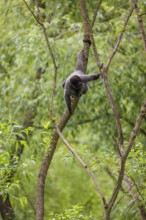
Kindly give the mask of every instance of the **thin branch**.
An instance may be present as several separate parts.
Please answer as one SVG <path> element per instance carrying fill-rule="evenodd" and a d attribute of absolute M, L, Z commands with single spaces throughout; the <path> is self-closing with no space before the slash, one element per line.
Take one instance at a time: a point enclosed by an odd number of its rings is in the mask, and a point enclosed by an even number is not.
<path fill-rule="evenodd" d="M 107 74 L 106 70 L 102 67 L 102 62 L 100 61 L 99 54 L 96 47 L 94 39 L 94 36 L 93 35 L 91 36 L 93 49 L 97 64 L 101 72 L 104 79 L 104 82 L 106 90 L 109 100 L 110 103 L 114 114 L 117 126 L 118 132 L 118 152 L 121 157 L 122 153 L 123 149 L 122 151 L 123 140 L 123 135 L 122 128 L 120 120 L 119 114 L 116 108 L 112 94 L 110 88 L 108 81 Z"/>
<path fill-rule="evenodd" d="M 97 2 L 97 6 L 94 13 L 92 24 L 90 26 L 90 22 L 89 24 L 91 31 L 91 36 L 92 46 L 96 60 L 97 64 L 101 73 L 102 70 L 102 67 L 103 65 L 101 61 L 100 62 L 99 54 L 97 50 L 94 38 L 92 29 L 94 25 L 95 21 L 95 16 L 96 18 L 97 14 L 100 4 L 100 0 L 99 1 L 99 7 Z"/>
<path fill-rule="evenodd" d="M 107 75 L 105 71 L 103 71 L 102 74 L 104 79 L 104 83 L 106 88 L 106 90 L 111 106 L 112 109 L 114 114 L 117 126 L 118 134 L 118 152 L 120 157 L 122 156 L 123 152 L 123 135 L 121 123 L 119 114 L 116 108 L 114 101 L 114 99 L 111 92 L 108 80 Z"/>
<path fill-rule="evenodd" d="M 25 0 L 23 0 L 23 1 L 28 9 L 31 13 L 37 22 L 38 23 L 42 26 L 42 24 L 34 13 L 29 6 Z"/>
<path fill-rule="evenodd" d="M 112 210 L 113 211 L 114 208 L 115 210 L 115 208 L 123 198 L 126 194 L 129 194 L 130 198 L 131 196 L 132 198 L 137 205 L 141 218 L 141 220 L 145 220 L 146 216 L 146 212 L 145 207 L 143 203 L 144 199 L 142 196 L 140 191 L 139 190 L 138 185 L 137 185 L 132 177 L 130 177 L 133 182 L 133 185 L 132 183 L 128 178 L 126 174 L 125 174 L 123 179 L 125 186 L 127 189 L 127 191 L 125 191 L 125 190 L 121 185 L 121 189 L 124 194 L 119 199 L 114 205 L 114 206 Z M 115 177 L 109 169 L 107 168 L 106 170 L 107 172 L 116 183 L 116 179 Z M 137 190 L 137 192 L 134 191 L 134 185 Z M 139 194 L 142 198 L 142 201 L 139 197 Z"/>
<path fill-rule="evenodd" d="M 78 161 L 81 165 L 86 171 L 93 180 L 94 183 L 98 192 L 100 193 L 104 207 L 106 208 L 106 206 L 107 206 L 105 197 L 96 179 L 96 178 L 93 173 L 89 168 L 79 156 L 75 151 L 66 140 L 60 131 L 58 127 L 57 126 L 57 131 L 60 137 L 63 142 L 67 147 L 72 154 Z"/>
<path fill-rule="evenodd" d="M 117 175 L 112 173 L 112 172 L 108 167 L 106 168 L 105 169 L 106 173 L 111 177 L 114 182 L 115 184 L 117 180 L 117 177 L 116 179 Z M 124 194 L 125 193 L 125 189 L 121 186 L 121 190 Z"/>
<path fill-rule="evenodd" d="M 105 210 L 105 218 L 108 220 L 110 215 L 111 210 L 114 204 L 118 194 L 121 187 L 122 181 L 124 176 L 125 164 L 125 159 L 124 161 L 122 156 L 123 152 L 123 137 L 122 128 L 119 115 L 117 110 L 115 106 L 114 100 L 111 92 L 110 89 L 107 76 L 107 72 L 111 62 L 114 56 L 121 41 L 124 31 L 123 29 L 123 31 L 120 35 L 117 43 L 109 60 L 107 63 L 106 68 L 102 68 L 102 62 L 100 61 L 99 54 L 96 47 L 93 34 L 91 34 L 91 38 L 93 47 L 94 54 L 97 62 L 97 64 L 103 76 L 107 94 L 109 98 L 110 103 L 114 114 L 117 126 L 118 132 L 118 150 L 120 158 L 120 171 L 116 186 L 114 190 L 109 203 L 106 209 Z M 132 7 L 124 25 L 124 29 L 128 23 L 128 21 L 133 11 L 133 9 Z M 90 25 L 89 26 L 91 29 Z"/>
<path fill-rule="evenodd" d="M 57 79 L 57 73 L 58 67 L 56 63 L 55 57 L 54 55 L 51 47 L 50 44 L 47 32 L 44 24 L 42 23 L 41 27 L 42 27 L 44 34 L 48 49 L 49 50 L 52 61 L 54 68 L 54 77 L 52 91 L 51 99 L 50 108 L 50 113 L 52 120 L 53 121 L 54 121 L 53 117 L 53 113 L 54 99 L 56 87 Z M 39 16 L 40 18 L 41 14 L 40 16 L 40 11 L 38 3 L 36 0 L 34 0 L 35 5 L 36 5 Z"/>
<path fill-rule="evenodd" d="M 128 191 L 124 192 L 124 193 L 118 200 L 114 205 L 113 210 L 112 208 L 112 212 L 116 207 L 127 194 L 130 194 L 130 192 L 134 186 L 135 185 L 130 185 L 132 186 L 128 188 Z"/>
<path fill-rule="evenodd" d="M 69 126 L 75 127 L 80 125 L 87 124 L 92 122 L 93 123 L 97 121 L 102 120 L 106 118 L 113 117 L 113 114 L 107 114 L 103 115 L 98 115 L 92 118 L 82 119 L 84 120 L 78 120 L 78 122 L 72 123 L 71 124 L 69 123 L 68 122 L 67 127 L 71 127 Z M 131 126 L 133 127 L 135 124 L 128 119 L 129 118 L 123 117 L 125 118 L 121 118 Z M 42 126 L 33 125 L 32 127 L 38 129 L 42 130 L 45 128 Z M 146 136 L 146 131 L 142 128 L 140 128 L 141 135 L 142 134 Z M 55 126 L 53 125 L 50 126 L 46 129 L 51 130 L 55 128 Z"/>
<path fill-rule="evenodd" d="M 138 0 L 132 0 L 133 7 L 135 8 L 136 13 L 139 24 L 140 29 L 143 41 L 144 47 L 144 51 L 146 54 L 146 34 L 144 28 L 144 26 L 142 18 L 142 14 L 140 14 L 140 10 L 137 4 Z"/>
<path fill-rule="evenodd" d="M 135 203 L 136 203 L 140 214 L 141 220 L 145 220 L 146 218 L 146 209 L 144 203 L 144 199 L 141 194 L 137 185 L 132 177 L 130 177 L 133 182 L 133 183 L 132 185 L 130 181 L 129 181 L 127 176 L 125 174 L 124 177 L 124 182 L 129 192 L 129 193 L 133 199 Z M 131 186 L 135 186 L 135 187 L 137 191 L 135 192 L 133 188 L 131 188 Z M 142 199 L 138 198 L 141 196 Z"/>
<path fill-rule="evenodd" d="M 121 162 L 120 166 L 119 175 L 117 182 L 117 183 L 114 190 L 113 189 L 113 193 L 109 202 L 109 205 L 107 211 L 107 215 L 108 217 L 114 204 L 118 194 L 121 187 L 124 176 L 125 166 L 126 160 L 133 145 L 135 138 L 137 135 L 139 131 L 140 127 L 141 124 L 143 119 L 146 114 L 146 100 L 145 100 L 143 105 L 142 105 L 140 113 L 137 120 L 135 124 L 135 126 L 130 136 L 130 138 L 125 151 L 123 156 L 121 158 Z"/>
<path fill-rule="evenodd" d="M 99 54 L 96 47 L 94 39 L 94 36 L 91 36 L 93 49 L 97 64 L 99 68 L 102 73 L 104 80 L 105 85 L 107 94 L 109 98 L 110 103 L 114 114 L 117 126 L 118 132 L 118 151 L 120 158 L 123 152 L 123 135 L 122 128 L 120 120 L 119 114 L 115 106 L 114 99 L 111 92 L 107 76 L 107 72 L 113 58 L 117 51 L 119 45 L 121 41 L 127 25 L 130 17 L 131 16 L 134 9 L 134 7 L 131 7 L 130 11 L 124 23 L 124 25 L 121 33 L 120 34 L 117 42 L 114 49 L 113 50 L 112 54 L 106 64 L 105 68 L 102 68 L 102 64 L 99 58 Z"/>
<path fill-rule="evenodd" d="M 51 48 L 48 36 L 45 26 L 40 20 L 41 20 L 40 10 L 38 4 L 39 3 L 35 0 L 34 0 L 35 6 L 36 4 L 37 11 L 39 16 L 37 17 L 31 9 L 25 0 L 23 0 L 23 1 L 33 16 L 37 22 L 41 27 L 44 33 L 45 38 L 48 49 L 51 57 L 54 68 L 54 78 L 52 92 L 51 99 L 50 108 L 50 112 L 52 120 L 53 120 L 53 108 L 54 98 L 56 86 L 57 78 L 57 73 L 58 67 L 56 63 L 55 57 L 53 53 L 52 48 Z"/>
<path fill-rule="evenodd" d="M 134 8 L 134 6 L 132 6 L 126 19 L 123 26 L 122 30 L 120 34 L 117 42 L 109 59 L 106 64 L 105 69 L 106 73 L 107 72 L 110 65 L 112 61 L 112 60 L 114 57 L 116 53 L 120 43 L 122 39 L 124 33 L 126 29 L 126 27 L 131 16 L 133 12 Z"/>
<path fill-rule="evenodd" d="M 114 114 L 117 126 L 118 132 L 118 148 L 119 156 L 121 156 L 123 151 L 122 147 L 123 145 L 123 135 L 122 128 L 120 120 L 119 114 L 115 106 L 114 100 L 112 95 L 108 81 L 107 74 L 108 69 L 114 56 L 117 51 L 119 45 L 122 39 L 122 37 L 124 33 L 126 27 L 128 23 L 130 16 L 131 16 L 134 9 L 134 7 L 133 6 L 130 10 L 130 11 L 124 24 L 123 30 L 122 31 L 118 39 L 118 40 L 117 44 L 116 44 L 112 54 L 107 63 L 104 69 L 101 60 L 100 62 L 99 54 L 96 47 L 94 37 L 92 33 L 91 37 L 93 49 L 97 64 L 101 72 L 104 79 L 104 81 L 106 89 L 107 94 L 109 98 L 110 103 Z"/>
<path fill-rule="evenodd" d="M 125 118 L 127 117 L 123 118 L 130 126 L 134 127 L 135 124 L 127 118 Z M 140 128 L 140 132 L 144 135 L 146 136 L 146 131 L 142 128 Z"/>
<path fill-rule="evenodd" d="M 95 10 L 92 21 L 91 27 L 93 27 L 94 26 L 97 15 L 99 9 L 102 2 L 102 0 L 98 0 L 96 6 Z"/>
<path fill-rule="evenodd" d="M 131 175 L 130 178 L 132 181 L 134 185 L 137 190 L 138 193 L 143 201 L 145 200 L 140 190 L 139 191 L 139 186 L 135 181 L 135 180 Z"/>
<path fill-rule="evenodd" d="M 125 151 L 124 156 L 125 159 L 128 157 L 129 153 L 130 152 L 135 139 L 138 132 L 140 128 L 141 123 L 143 119 L 146 114 L 146 101 L 145 99 L 143 106 L 142 105 L 141 110 L 135 125 L 133 130 L 130 136 L 130 138 Z"/>
<path fill-rule="evenodd" d="M 102 73 L 103 64 L 102 63 L 99 57 L 99 53 L 96 46 L 93 34 L 91 36 L 92 46 L 94 54 L 97 64 L 98 67 L 101 73 Z"/>

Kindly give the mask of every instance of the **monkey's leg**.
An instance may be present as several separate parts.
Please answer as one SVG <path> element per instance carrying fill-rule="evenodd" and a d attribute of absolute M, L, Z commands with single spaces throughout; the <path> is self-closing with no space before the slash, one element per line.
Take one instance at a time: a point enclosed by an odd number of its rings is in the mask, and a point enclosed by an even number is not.
<path fill-rule="evenodd" d="M 66 94 L 65 95 L 65 100 L 69 113 L 72 114 L 71 104 L 71 100 L 70 95 Z"/>

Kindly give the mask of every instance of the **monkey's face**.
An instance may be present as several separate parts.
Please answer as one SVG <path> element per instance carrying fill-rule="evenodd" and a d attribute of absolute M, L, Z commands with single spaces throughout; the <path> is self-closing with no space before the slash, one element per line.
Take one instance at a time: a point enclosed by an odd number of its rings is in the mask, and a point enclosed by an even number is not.
<path fill-rule="evenodd" d="M 70 83 L 71 87 L 70 86 L 71 92 L 71 96 L 76 97 L 80 97 L 81 95 L 82 86 L 82 82 L 79 76 L 75 75 L 70 79 Z"/>
<path fill-rule="evenodd" d="M 75 75 L 70 79 L 71 87 L 76 90 L 80 90 L 82 85 L 82 82 L 79 76 Z"/>

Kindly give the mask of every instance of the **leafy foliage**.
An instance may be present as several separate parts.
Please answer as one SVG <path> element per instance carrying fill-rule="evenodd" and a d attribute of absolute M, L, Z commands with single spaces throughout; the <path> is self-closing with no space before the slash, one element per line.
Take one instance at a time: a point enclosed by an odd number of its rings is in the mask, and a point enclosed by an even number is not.
<path fill-rule="evenodd" d="M 1 0 L 0 5 L 1 18 L 0 23 L 0 47 L 1 51 L 0 60 L 1 107 L 0 113 L 0 193 L 4 199 L 8 192 L 18 220 L 35 218 L 35 200 L 38 171 L 44 155 L 49 145 L 53 128 L 49 113 L 54 73 L 53 65 L 50 54 L 47 48 L 44 35 L 40 27 L 24 3 L 19 0 L 7 1 Z M 117 131 L 114 118 L 102 80 L 89 84 L 89 91 L 86 96 L 82 96 L 75 112 L 64 132 L 65 137 L 94 173 L 98 180 L 107 198 L 111 195 L 119 169 L 116 143 Z M 92 181 L 80 167 L 65 147 L 60 141 L 46 181 L 45 197 L 46 203 L 45 207 L 46 219 L 103 219 L 103 208 L 100 198 L 97 194 Z M 133 12 L 117 53 L 110 67 L 108 76 L 113 95 L 122 121 L 125 146 L 127 142 L 145 96 L 146 83 L 145 64 L 145 56 L 143 52 L 143 45 L 136 16 Z M 48 1 L 38 1 L 40 7 L 42 20 L 45 25 L 51 46 L 58 66 L 57 85 L 54 103 L 54 110 L 57 122 L 65 109 L 63 95 L 62 82 L 74 69 L 77 54 L 82 48 L 82 22 L 78 2 L 74 0 Z M 129 10 L 131 1 L 120 0 L 120 1 L 113 0 L 111 1 L 103 1 L 97 16 L 94 28 L 95 40 L 103 65 L 107 61 L 123 27 L 123 22 Z M 146 126 L 143 122 L 139 135 L 126 164 L 126 172 L 134 186 L 140 193 L 143 202 L 145 203 L 145 177 L 146 167 L 145 150 L 146 146 L 145 135 Z M 139 216 L 137 206 L 129 196 L 126 190 L 120 192 L 117 203 L 112 212 L 112 219 L 138 220 Z M 91 48 L 87 73 L 99 72 Z M 91 21 L 97 1 L 86 1 Z M 144 21 L 146 8 L 145 1 L 140 1 L 139 5 Z M 27 1 L 31 8 L 37 17 L 37 10 L 32 1 Z"/>

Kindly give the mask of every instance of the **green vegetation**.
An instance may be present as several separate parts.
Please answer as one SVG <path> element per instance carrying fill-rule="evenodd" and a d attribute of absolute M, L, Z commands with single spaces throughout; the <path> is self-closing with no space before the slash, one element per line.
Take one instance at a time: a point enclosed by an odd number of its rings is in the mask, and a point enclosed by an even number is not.
<path fill-rule="evenodd" d="M 0 0 L 0 12 L 1 16 L 0 23 L 0 83 L 1 87 L 0 95 L 0 211 L 3 220 L 7 219 L 15 220 L 34 220 L 36 213 L 36 198 L 38 175 L 44 156 L 47 154 L 54 129 L 54 125 L 50 113 L 50 107 L 54 77 L 54 67 L 50 52 L 47 46 L 43 30 L 26 5 L 23 0 Z M 119 174 L 119 160 L 117 147 L 118 133 L 114 115 L 107 95 L 104 81 L 101 77 L 98 81 L 90 83 L 88 93 L 81 97 L 73 115 L 68 122 L 63 132 L 65 138 L 94 174 L 107 200 L 110 199 Z M 61 140 L 59 140 L 45 183 L 45 205 L 44 220 L 76 219 L 91 220 L 104 220 L 104 209 L 101 197 L 96 188 L 93 181 L 85 170 L 73 156 Z M 130 18 L 119 46 L 108 70 L 108 81 L 120 118 L 123 131 L 124 142 L 123 147 L 125 149 L 143 103 L 146 98 L 146 55 L 137 16 L 134 10 Z M 64 101 L 62 83 L 64 79 L 72 73 L 75 67 L 77 55 L 83 47 L 83 24 L 79 2 L 75 0 L 49 0 L 38 0 L 40 12 L 32 0 L 26 1 L 36 17 L 40 19 L 46 29 L 50 45 L 58 67 L 57 72 L 57 80 L 53 108 L 56 122 L 58 122 L 66 108 Z M 144 207 L 146 215 L 146 125 L 144 117 L 138 134 L 127 159 L 125 171 L 130 187 L 123 181 L 122 186 L 111 212 L 111 220 L 133 220 L 146 219 L 141 217 L 139 213 L 139 206 Z M 109 1 L 102 1 L 98 11 L 93 29 L 94 36 L 100 59 L 104 67 L 111 55 L 120 34 L 123 30 L 125 21 L 132 5 L 131 1 L 121 0 L 113 0 Z M 87 73 L 99 73 L 97 64 L 91 44 L 88 62 Z M 96 0 L 86 0 L 90 21 L 92 21 L 97 2 Z M 139 17 L 146 21 L 146 1 L 139 1 L 138 6 L 140 10 Z M 11 202 L 8 219 L 3 216 L 3 205 L 7 199 Z"/>

